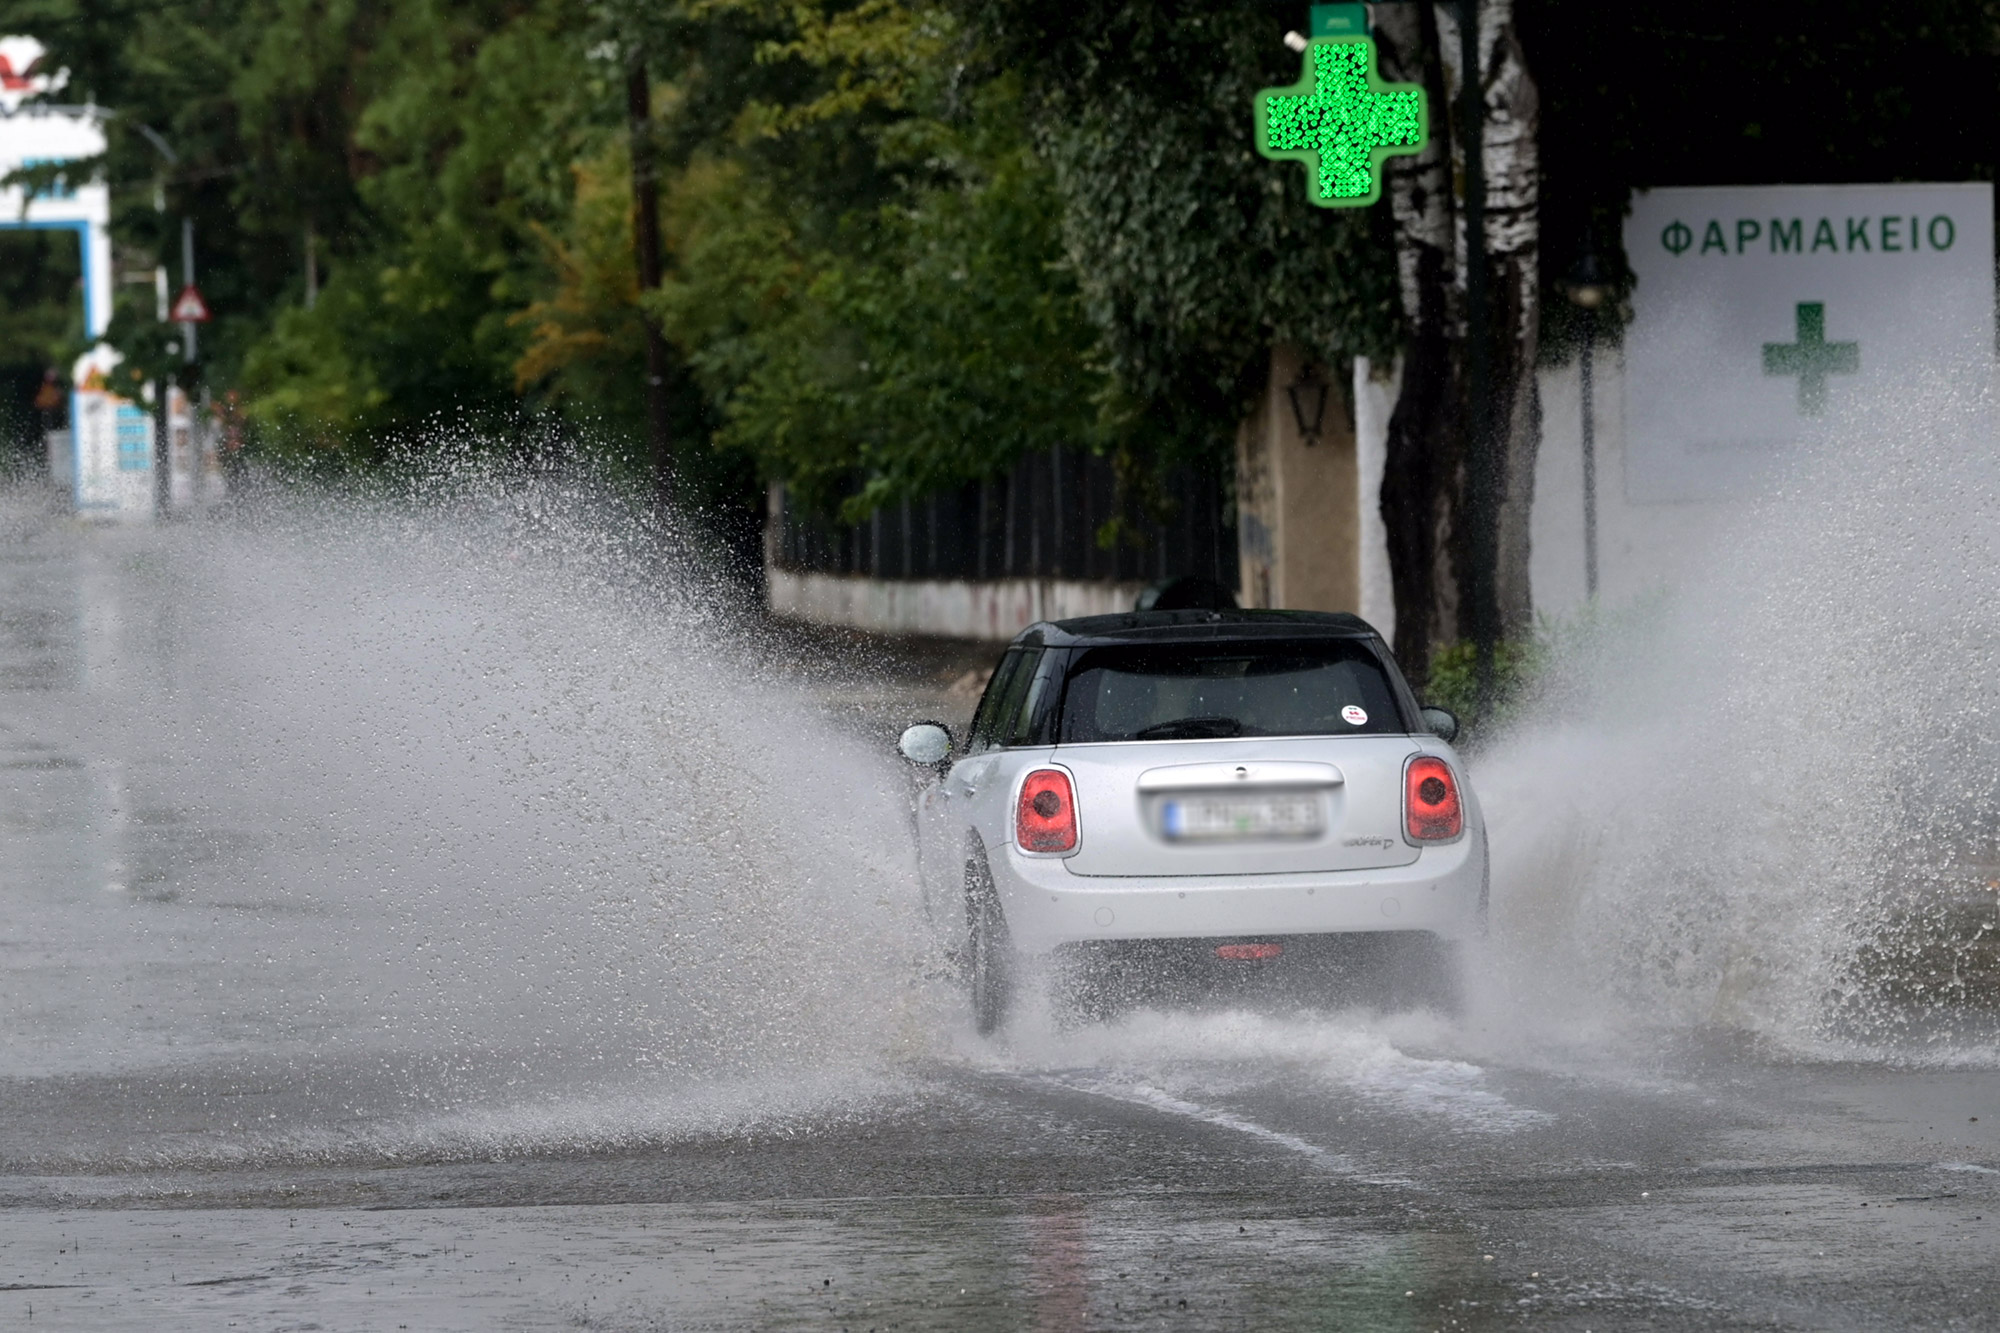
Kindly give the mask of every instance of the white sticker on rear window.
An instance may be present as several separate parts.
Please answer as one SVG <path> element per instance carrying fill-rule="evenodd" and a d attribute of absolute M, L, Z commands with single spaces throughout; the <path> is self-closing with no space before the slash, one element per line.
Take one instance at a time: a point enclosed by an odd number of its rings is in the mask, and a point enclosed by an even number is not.
<path fill-rule="evenodd" d="M 1369 717 L 1364 709 L 1356 705 L 1347 705 L 1341 711 L 1342 719 L 1351 725 L 1358 726 L 1365 725 Z"/>

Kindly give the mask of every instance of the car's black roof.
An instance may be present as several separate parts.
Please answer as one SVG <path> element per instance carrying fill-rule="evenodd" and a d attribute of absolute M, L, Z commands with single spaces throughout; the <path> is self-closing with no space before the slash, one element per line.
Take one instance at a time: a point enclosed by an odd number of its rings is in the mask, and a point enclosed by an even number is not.
<path fill-rule="evenodd" d="M 1343 638 L 1375 638 L 1378 632 L 1355 614 L 1284 610 L 1167 610 L 1109 614 L 1033 624 L 1016 636 L 1015 642 L 1057 647 L 1174 642 L 1209 642 L 1248 639 Z"/>

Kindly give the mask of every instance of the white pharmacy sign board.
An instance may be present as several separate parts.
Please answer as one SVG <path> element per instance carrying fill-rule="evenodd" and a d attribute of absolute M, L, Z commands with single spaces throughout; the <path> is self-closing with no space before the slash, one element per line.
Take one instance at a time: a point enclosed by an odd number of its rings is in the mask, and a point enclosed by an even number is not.
<path fill-rule="evenodd" d="M 1633 322 L 1626 334 L 1626 494 L 1635 503 L 1730 499 L 1754 494 L 1776 471 L 1806 460 L 1844 412 L 1889 395 L 1991 378 L 1995 343 L 1994 234 L 1990 183 L 1660 189 L 1637 195 L 1624 231 L 1627 254 L 1636 278 Z"/>

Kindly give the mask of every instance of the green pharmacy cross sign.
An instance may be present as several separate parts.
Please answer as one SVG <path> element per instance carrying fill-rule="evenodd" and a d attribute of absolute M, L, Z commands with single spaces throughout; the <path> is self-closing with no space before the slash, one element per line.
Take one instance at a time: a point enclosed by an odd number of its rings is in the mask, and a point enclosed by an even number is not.
<path fill-rule="evenodd" d="M 1258 150 L 1268 159 L 1301 161 L 1308 168 L 1310 202 L 1322 207 L 1364 207 L 1379 201 L 1381 190 L 1380 166 L 1388 156 L 1420 152 L 1427 140 L 1426 98 L 1420 85 L 1383 83 L 1376 73 L 1376 43 L 1367 36 L 1317 37 L 1307 45 L 1300 83 L 1287 87 L 1260 90 L 1253 103 Z"/>
<path fill-rule="evenodd" d="M 1827 377 L 1832 374 L 1854 374 L 1860 370 L 1859 342 L 1825 342 L 1825 305 L 1820 302 L 1801 302 L 1796 305 L 1796 344 L 1766 343 L 1762 345 L 1763 369 L 1766 376 L 1797 375 L 1797 409 L 1802 416 L 1817 417 L 1824 413 L 1827 395 Z"/>

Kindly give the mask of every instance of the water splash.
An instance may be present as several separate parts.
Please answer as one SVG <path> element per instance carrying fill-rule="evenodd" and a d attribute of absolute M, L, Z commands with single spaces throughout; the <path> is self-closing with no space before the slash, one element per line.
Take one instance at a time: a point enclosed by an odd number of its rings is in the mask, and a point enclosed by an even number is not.
<path fill-rule="evenodd" d="M 1547 1123 L 1547 1114 L 1512 1102 L 1494 1087 L 1486 1068 L 1443 1052 L 1455 1044 L 1450 1022 L 1426 1011 L 1386 1015 L 1358 1008 L 1270 1010 L 1234 1008 L 1195 1013 L 1138 1010 L 1108 1024 L 1066 1028 L 1035 1012 L 1018 1021 L 1004 1049 L 979 1051 L 973 1057 L 1087 1091 L 1138 1098 L 1181 1098 L 1191 1104 L 1233 1099 L 1273 1086 L 1321 1099 L 1344 1099 L 1418 1120 L 1437 1131 L 1488 1135 L 1509 1134 Z"/>
<path fill-rule="evenodd" d="M 274 1105 L 272 1126 L 219 1120 L 209 1149 L 176 1137 L 176 1152 L 239 1154 L 248 1141 L 320 1154 L 354 1143 L 548 1142 L 566 1124 L 592 1143 L 762 1114 L 799 1114 L 896 1086 L 901 1060 L 937 1029 L 923 973 L 935 969 L 914 883 L 903 773 L 829 714 L 825 675 L 739 608 L 752 599 L 585 485 L 457 470 L 391 498 L 284 491 L 215 521 L 156 531 L 76 530 L 18 489 L 0 500 L 10 612 L 9 656 L 32 659 L 1 719 L 9 809 L 38 811 L 40 831 L 11 850 L 0 881 L 23 909 L 5 931 L 0 1075 L 33 1078 L 154 1077 L 218 1068 Z"/>
<path fill-rule="evenodd" d="M 1830 433 L 1828 448 L 1769 497 L 1722 512 L 1705 555 L 1672 591 L 1613 617 L 1612 633 L 1575 635 L 1545 695 L 1476 765 L 1496 852 L 1496 1000 L 1521 1006 L 1525 1026 L 1544 1020 L 1603 1035 L 1724 1028 L 1752 1034 L 1777 1053 L 1817 1058 L 1990 1059 L 1994 996 L 1980 995 L 1975 974 L 1993 973 L 1990 869 L 2000 813 L 2000 637 L 1990 612 L 2000 587 L 2000 483 L 1985 376 L 1965 375 L 1915 387 L 1909 399 L 1860 405 Z"/>

